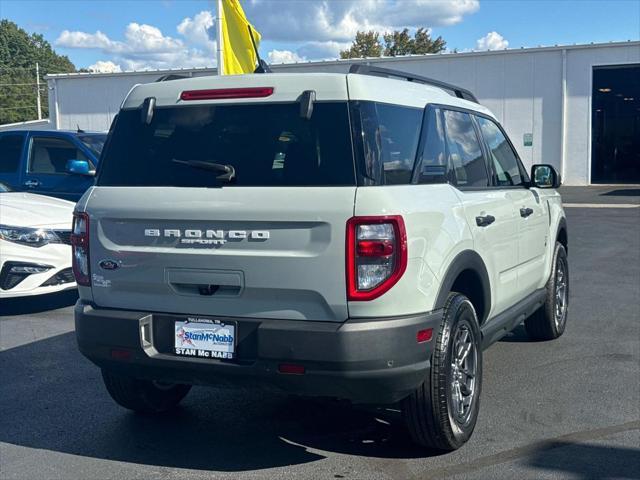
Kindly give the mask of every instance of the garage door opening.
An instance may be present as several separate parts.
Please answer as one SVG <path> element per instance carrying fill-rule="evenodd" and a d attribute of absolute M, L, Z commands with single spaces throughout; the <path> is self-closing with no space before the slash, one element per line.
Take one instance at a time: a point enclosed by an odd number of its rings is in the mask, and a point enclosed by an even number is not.
<path fill-rule="evenodd" d="M 591 179 L 592 183 L 640 183 L 640 64 L 620 66 L 595 67 L 593 71 L 592 114 L 592 156 Z"/>

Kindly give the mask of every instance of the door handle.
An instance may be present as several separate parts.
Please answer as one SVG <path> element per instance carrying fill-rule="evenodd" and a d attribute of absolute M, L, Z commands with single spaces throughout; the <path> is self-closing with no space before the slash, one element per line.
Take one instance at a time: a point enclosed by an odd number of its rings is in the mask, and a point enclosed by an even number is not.
<path fill-rule="evenodd" d="M 477 226 L 482 227 L 483 227 L 487 226 L 491 224 L 495 221 L 495 217 L 491 215 L 486 215 L 482 216 L 477 216 L 476 218 L 476 222 Z"/>
<path fill-rule="evenodd" d="M 33 188 L 38 187 L 41 183 L 40 181 L 36 180 L 29 180 L 24 182 L 24 186 L 28 187 L 29 188 Z"/>
<path fill-rule="evenodd" d="M 526 218 L 532 214 L 533 214 L 534 210 L 531 208 L 526 207 L 528 208 L 522 207 L 524 208 L 520 208 L 520 216 L 524 218 Z"/>

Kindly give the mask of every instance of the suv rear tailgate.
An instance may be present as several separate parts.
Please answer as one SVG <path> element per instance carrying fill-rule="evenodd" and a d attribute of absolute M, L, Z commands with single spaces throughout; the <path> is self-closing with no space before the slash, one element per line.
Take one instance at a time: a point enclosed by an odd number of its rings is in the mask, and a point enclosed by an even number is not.
<path fill-rule="evenodd" d="M 186 314 L 335 321 L 343 321 L 348 317 L 345 281 L 345 224 L 352 215 L 356 187 L 299 188 L 239 187 L 211 188 L 147 187 L 141 188 L 113 187 L 95 187 L 85 207 L 90 214 L 90 251 L 93 299 L 98 306 Z"/>

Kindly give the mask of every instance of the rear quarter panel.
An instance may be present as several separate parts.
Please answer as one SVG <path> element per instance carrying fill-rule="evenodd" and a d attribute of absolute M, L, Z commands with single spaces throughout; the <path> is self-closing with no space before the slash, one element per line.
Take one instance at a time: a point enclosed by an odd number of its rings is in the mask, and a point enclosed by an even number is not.
<path fill-rule="evenodd" d="M 441 281 L 455 256 L 462 251 L 473 248 L 473 240 L 460 203 L 451 186 L 444 185 L 410 185 L 363 187 L 357 188 L 355 211 L 355 216 L 392 215 L 402 215 L 407 232 L 408 250 L 408 261 L 407 270 L 397 284 L 379 298 L 369 301 L 349 301 L 349 317 L 367 317 L 405 315 L 430 311 L 434 309 Z"/>

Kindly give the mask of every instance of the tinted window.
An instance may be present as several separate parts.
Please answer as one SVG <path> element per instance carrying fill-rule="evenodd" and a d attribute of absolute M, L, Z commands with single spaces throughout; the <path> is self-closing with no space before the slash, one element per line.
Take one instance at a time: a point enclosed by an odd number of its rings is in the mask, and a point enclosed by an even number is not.
<path fill-rule="evenodd" d="M 106 139 L 106 134 L 92 134 L 88 135 L 84 134 L 85 135 L 78 135 L 78 139 L 93 153 L 96 158 L 99 158 L 100 155 L 105 143 Z"/>
<path fill-rule="evenodd" d="M 18 171 L 19 167 L 22 148 L 24 141 L 24 136 L 20 135 L 2 135 L 0 138 L 0 173 L 13 173 Z"/>
<path fill-rule="evenodd" d="M 517 157 L 507 139 L 497 125 L 491 120 L 481 117 L 476 117 L 485 141 L 489 147 L 491 160 L 493 167 L 496 185 L 505 186 L 524 185 L 524 180 Z"/>
<path fill-rule="evenodd" d="M 98 185 L 212 187 L 221 185 L 216 177 L 220 172 L 195 168 L 179 162 L 192 161 L 214 163 L 233 166 L 236 173 L 235 181 L 223 186 L 295 186 L 356 185 L 348 116 L 348 105 L 344 103 L 316 103 L 310 120 L 300 118 L 300 104 L 220 105 L 206 105 L 156 108 L 150 125 L 142 123 L 140 110 L 125 110 L 120 113 L 102 158 Z"/>
<path fill-rule="evenodd" d="M 448 149 L 448 162 L 452 171 L 452 179 L 458 187 L 483 187 L 488 186 L 488 175 L 481 147 L 470 115 L 463 112 L 444 110 L 445 135 Z"/>
<path fill-rule="evenodd" d="M 32 139 L 29 161 L 29 172 L 44 174 L 66 174 L 66 165 L 68 160 L 88 160 L 84 154 L 72 143 L 63 139 L 47 137 L 36 137 Z"/>
<path fill-rule="evenodd" d="M 423 145 L 420 157 L 421 159 L 421 166 L 419 179 L 419 183 L 442 183 L 447 182 L 447 175 L 448 171 L 447 164 L 445 144 L 444 129 L 440 110 L 428 108 L 423 129 Z"/>
<path fill-rule="evenodd" d="M 378 185 L 410 184 L 415 161 L 423 114 L 422 109 L 371 102 L 354 102 L 354 116 L 358 117 L 359 122 L 354 123 L 354 134 L 356 139 L 362 138 L 362 144 L 358 146 L 361 150 L 362 159 L 361 164 L 361 169 L 369 184 Z"/>

